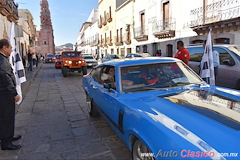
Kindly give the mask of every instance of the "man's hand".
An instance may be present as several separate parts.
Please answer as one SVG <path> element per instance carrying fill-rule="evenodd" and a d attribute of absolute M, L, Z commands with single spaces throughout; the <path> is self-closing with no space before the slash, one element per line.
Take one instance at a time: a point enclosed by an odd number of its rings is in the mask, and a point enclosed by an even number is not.
<path fill-rule="evenodd" d="M 20 96 L 18 95 L 14 97 L 16 103 L 17 102 L 20 100 Z"/>

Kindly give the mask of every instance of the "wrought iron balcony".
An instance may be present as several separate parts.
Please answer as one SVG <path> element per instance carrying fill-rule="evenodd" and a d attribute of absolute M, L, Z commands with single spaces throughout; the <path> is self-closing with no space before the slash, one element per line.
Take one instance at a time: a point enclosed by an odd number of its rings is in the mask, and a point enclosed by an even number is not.
<path fill-rule="evenodd" d="M 16 4 L 15 3 L 13 0 L 0 0 L 0 13 L 7 17 L 10 21 L 15 21 L 16 23 L 16 19 L 17 21 L 19 17 L 18 16 L 18 5 Z"/>
<path fill-rule="evenodd" d="M 91 47 L 97 46 L 99 44 L 99 40 L 97 39 L 95 39 L 91 41 L 90 44 Z"/>
<path fill-rule="evenodd" d="M 105 26 L 107 24 L 106 17 L 102 17 L 102 24 Z"/>
<path fill-rule="evenodd" d="M 107 40 L 107 44 L 108 46 L 112 46 L 113 45 L 112 40 L 112 38 L 108 37 Z"/>
<path fill-rule="evenodd" d="M 115 36 L 114 38 L 115 44 L 116 46 L 120 46 L 123 45 L 122 36 Z"/>
<path fill-rule="evenodd" d="M 101 28 L 102 28 L 102 22 L 100 18 L 98 21 L 98 27 Z"/>
<path fill-rule="evenodd" d="M 156 21 L 157 22 L 153 23 L 153 35 L 158 38 L 160 39 L 167 38 L 175 37 L 176 22 L 175 19 L 171 18 L 171 19 Z"/>
<path fill-rule="evenodd" d="M 126 34 L 125 32 L 123 39 L 124 43 L 128 45 L 131 44 L 131 35 L 128 31 Z"/>
<path fill-rule="evenodd" d="M 191 20 L 189 24 L 187 24 L 191 27 L 203 25 L 221 21 L 233 19 L 239 17 L 240 17 L 240 1 L 238 0 L 220 0 L 220 1 L 210 4 L 204 7 L 201 7 L 191 10 L 190 14 L 191 16 Z"/>
<path fill-rule="evenodd" d="M 111 13 L 107 13 L 106 18 L 109 23 L 112 21 Z"/>
<path fill-rule="evenodd" d="M 134 38 L 138 41 L 147 41 L 148 39 L 148 29 L 144 27 L 137 27 L 139 28 L 135 28 L 134 31 L 135 37 Z"/>

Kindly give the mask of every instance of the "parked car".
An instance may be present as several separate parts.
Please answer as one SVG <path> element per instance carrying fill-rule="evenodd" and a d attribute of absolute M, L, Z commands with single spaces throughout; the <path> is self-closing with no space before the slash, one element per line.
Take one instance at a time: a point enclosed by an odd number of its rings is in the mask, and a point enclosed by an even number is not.
<path fill-rule="evenodd" d="M 220 66 L 219 64 L 218 70 L 218 74 L 216 77 L 216 85 L 217 85 L 230 88 L 240 89 L 240 46 L 234 45 L 215 45 L 214 44 L 213 49 L 219 52 Z M 188 46 L 190 47 L 186 47 L 190 54 L 190 60 L 189 65 L 195 72 L 199 74 L 200 68 L 199 69 L 201 59 L 204 51 L 202 46 Z"/>
<path fill-rule="evenodd" d="M 98 63 L 96 59 L 91 55 L 83 55 L 83 57 L 87 64 L 87 66 L 91 67 L 99 65 L 98 64 Z"/>
<path fill-rule="evenodd" d="M 106 56 L 102 58 L 102 63 L 112 60 L 116 59 L 120 59 L 121 57 L 119 55 L 115 54 L 108 54 L 110 55 L 106 55 Z"/>
<path fill-rule="evenodd" d="M 87 75 L 83 77 L 82 84 L 86 94 L 87 108 L 90 116 L 95 117 L 102 116 L 127 146 L 132 153 L 133 160 L 148 159 L 177 159 L 191 159 L 195 160 L 210 159 L 225 159 L 221 153 L 236 153 L 234 159 L 240 159 L 240 146 L 240 137 L 240 91 L 229 89 L 221 87 L 211 86 L 206 83 L 194 72 L 180 60 L 173 58 L 142 58 L 111 61 L 101 64 L 96 67 Z M 108 73 L 110 67 L 115 69 L 115 81 L 103 81 L 102 77 Z"/>
<path fill-rule="evenodd" d="M 61 68 L 62 62 L 62 55 L 56 55 L 55 58 L 55 68 Z"/>
<path fill-rule="evenodd" d="M 52 54 L 47 54 L 49 55 L 46 55 L 45 59 L 45 63 L 54 63 L 54 58 L 56 57 Z"/>
<path fill-rule="evenodd" d="M 125 58 L 129 58 L 140 57 L 150 57 L 152 56 L 148 53 L 131 53 L 127 54 Z"/>
<path fill-rule="evenodd" d="M 61 69 L 62 67 L 62 73 L 65 78 L 70 72 L 78 71 L 80 73 L 81 71 L 83 75 L 86 75 L 87 73 L 87 66 L 86 62 L 81 55 L 81 52 L 69 51 L 66 51 L 62 52 L 62 64 Z"/>

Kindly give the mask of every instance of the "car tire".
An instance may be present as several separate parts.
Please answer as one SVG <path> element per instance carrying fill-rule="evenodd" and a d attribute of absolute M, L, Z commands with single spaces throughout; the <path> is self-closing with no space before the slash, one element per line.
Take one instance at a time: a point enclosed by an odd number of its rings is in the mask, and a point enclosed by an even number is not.
<path fill-rule="evenodd" d="M 88 74 L 87 73 L 87 66 L 83 66 L 82 69 L 83 76 L 84 75 Z"/>
<path fill-rule="evenodd" d="M 134 143 L 132 149 L 132 160 L 155 160 L 154 156 L 150 154 L 153 154 L 151 153 L 150 152 L 150 151 L 138 138 Z"/>
<path fill-rule="evenodd" d="M 89 114 L 91 117 L 95 117 L 96 118 L 100 116 L 99 112 L 97 111 L 96 106 L 95 106 L 93 101 L 87 93 L 86 95 L 86 100 L 87 110 Z"/>
<path fill-rule="evenodd" d="M 67 76 L 68 71 L 66 67 L 63 67 L 62 69 L 62 73 L 64 77 L 68 77 Z"/>

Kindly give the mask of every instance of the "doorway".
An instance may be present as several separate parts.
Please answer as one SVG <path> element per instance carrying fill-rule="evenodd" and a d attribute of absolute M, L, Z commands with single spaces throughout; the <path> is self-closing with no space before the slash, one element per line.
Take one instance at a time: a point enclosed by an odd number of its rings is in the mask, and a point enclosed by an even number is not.
<path fill-rule="evenodd" d="M 167 46 L 167 57 L 173 57 L 173 45 L 169 44 Z"/>

